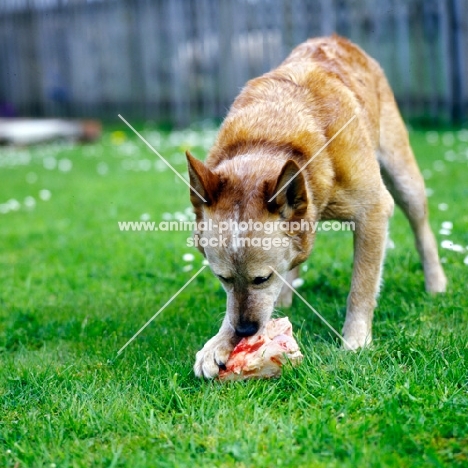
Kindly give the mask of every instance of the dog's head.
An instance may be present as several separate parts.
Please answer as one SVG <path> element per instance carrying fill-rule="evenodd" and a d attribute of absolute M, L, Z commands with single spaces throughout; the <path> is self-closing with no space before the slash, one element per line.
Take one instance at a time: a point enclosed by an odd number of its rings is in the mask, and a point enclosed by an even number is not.
<path fill-rule="evenodd" d="M 312 247 L 313 233 L 305 228 L 305 222 L 312 218 L 310 196 L 304 175 L 294 161 L 281 158 L 257 158 L 253 155 L 240 156 L 225 161 L 212 170 L 187 152 L 188 165 L 191 188 L 191 200 L 196 214 L 197 226 L 194 235 L 195 244 L 206 257 L 214 274 L 218 277 L 227 293 L 227 317 L 238 336 L 250 336 L 262 328 L 270 318 L 276 301 L 284 282 L 273 270 L 283 277 L 290 270 L 307 258 Z"/>

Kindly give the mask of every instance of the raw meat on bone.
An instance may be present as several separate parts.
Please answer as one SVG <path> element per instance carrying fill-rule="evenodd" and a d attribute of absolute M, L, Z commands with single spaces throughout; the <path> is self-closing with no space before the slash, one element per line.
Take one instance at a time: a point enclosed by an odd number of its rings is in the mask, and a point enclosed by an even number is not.
<path fill-rule="evenodd" d="M 243 380 L 251 378 L 268 378 L 275 377 L 281 374 L 281 368 L 286 362 L 290 362 L 294 366 L 299 364 L 302 360 L 303 356 L 300 351 L 299 347 L 292 334 L 292 326 L 287 316 L 283 318 L 275 319 L 268 322 L 262 334 L 258 334 L 242 339 L 234 349 L 231 354 L 226 364 L 226 369 L 219 372 L 219 380 Z"/>

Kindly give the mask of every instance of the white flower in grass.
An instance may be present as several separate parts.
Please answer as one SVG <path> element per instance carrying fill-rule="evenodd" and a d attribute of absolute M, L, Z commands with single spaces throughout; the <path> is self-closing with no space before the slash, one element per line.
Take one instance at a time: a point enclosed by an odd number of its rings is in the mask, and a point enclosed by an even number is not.
<path fill-rule="evenodd" d="M 422 171 L 422 176 L 423 174 L 424 179 L 428 180 L 429 179 L 432 177 L 432 171 L 428 169 L 426 169 Z"/>
<path fill-rule="evenodd" d="M 16 199 L 11 199 L 6 202 L 10 211 L 17 211 L 20 209 L 21 205 Z"/>
<path fill-rule="evenodd" d="M 165 221 L 169 221 L 173 219 L 173 215 L 171 213 L 167 212 L 166 212 L 162 214 L 162 219 Z"/>
<path fill-rule="evenodd" d="M 43 189 L 39 191 L 39 197 L 41 200 L 46 201 L 50 200 L 52 195 L 50 191 L 47 189 Z"/>
<path fill-rule="evenodd" d="M 434 194 L 434 190 L 430 188 L 426 187 L 425 190 L 426 197 L 430 197 Z"/>
<path fill-rule="evenodd" d="M 440 203 L 439 205 L 438 203 L 438 209 L 441 211 L 447 211 L 448 209 L 448 204 L 444 203 Z"/>
<path fill-rule="evenodd" d="M 209 266 L 209 262 L 206 258 L 202 261 L 202 265 Z"/>
<path fill-rule="evenodd" d="M 189 264 L 185 265 L 182 269 L 184 272 L 188 272 L 192 270 L 193 269 L 193 265 Z"/>
<path fill-rule="evenodd" d="M 33 209 L 36 205 L 36 200 L 31 196 L 27 196 L 24 200 L 24 206 L 29 209 Z"/>
<path fill-rule="evenodd" d="M 453 223 L 450 221 L 443 221 L 441 225 L 443 229 L 445 229 L 449 230 L 453 229 Z"/>
<path fill-rule="evenodd" d="M 0 214 L 5 214 L 9 212 L 10 210 L 8 205 L 6 204 L 0 204 Z"/>
<path fill-rule="evenodd" d="M 189 253 L 185 253 L 182 258 L 186 262 L 190 262 L 194 261 L 195 257 L 193 254 Z"/>
<path fill-rule="evenodd" d="M 388 249 L 393 249 L 395 248 L 395 244 L 393 240 L 391 238 L 387 238 L 386 247 Z"/>
<path fill-rule="evenodd" d="M 455 161 L 457 158 L 456 153 L 452 150 L 450 150 L 445 153 L 444 158 L 446 161 L 451 162 Z"/>
<path fill-rule="evenodd" d="M 138 166 L 141 171 L 148 171 L 150 170 L 152 166 L 152 162 L 150 160 L 146 159 L 143 159 L 138 162 Z"/>
<path fill-rule="evenodd" d="M 52 170 L 56 168 L 57 166 L 57 161 L 54 157 L 50 156 L 43 159 L 43 167 L 48 170 Z"/>
<path fill-rule="evenodd" d="M 64 159 L 59 160 L 58 165 L 58 169 L 62 172 L 68 172 L 72 170 L 73 164 L 71 160 L 66 158 Z"/>
<path fill-rule="evenodd" d="M 439 231 L 439 234 L 444 235 L 450 235 L 452 231 L 448 229 L 441 228 Z"/>
<path fill-rule="evenodd" d="M 161 172 L 165 171 L 167 169 L 167 165 L 162 161 L 158 159 L 154 161 L 154 167 L 156 171 Z"/>
<path fill-rule="evenodd" d="M 151 217 L 150 214 L 146 213 L 144 213 L 140 216 L 140 220 L 142 221 L 146 221 L 150 220 Z"/>
<path fill-rule="evenodd" d="M 450 240 L 444 240 L 441 242 L 441 246 L 444 250 L 445 249 L 451 250 L 453 246 L 453 242 Z"/>
<path fill-rule="evenodd" d="M 433 131 L 430 131 L 426 133 L 426 140 L 429 144 L 434 145 L 436 145 L 439 141 L 439 135 L 437 132 Z"/>
<path fill-rule="evenodd" d="M 306 271 L 308 270 L 308 266 L 309 265 L 305 264 L 303 265 L 302 265 L 301 269 L 303 270 L 301 271 Z"/>
<path fill-rule="evenodd" d="M 100 162 L 97 166 L 96 170 L 99 175 L 103 176 L 107 174 L 109 170 L 108 164 L 104 162 Z"/>
<path fill-rule="evenodd" d="M 442 264 L 446 264 L 447 263 L 447 259 L 446 257 L 442 257 L 440 260 Z"/>
<path fill-rule="evenodd" d="M 301 278 L 297 278 L 293 280 L 291 284 L 293 288 L 295 288 L 296 289 L 301 287 L 304 283 L 304 279 Z"/>
<path fill-rule="evenodd" d="M 188 218 L 187 217 L 184 213 L 180 212 L 175 212 L 173 216 L 177 221 L 187 221 Z"/>
<path fill-rule="evenodd" d="M 466 256 L 463 261 L 464 264 L 467 265 L 468 265 L 468 256 Z"/>
<path fill-rule="evenodd" d="M 461 130 L 457 132 L 457 136 L 460 141 L 464 142 L 468 142 L 468 129 L 461 129 Z"/>
<path fill-rule="evenodd" d="M 451 251 L 461 253 L 465 252 L 465 248 L 462 246 L 458 244 L 454 244 L 452 241 L 448 240 L 445 240 L 441 242 L 441 247 L 448 250 L 453 250 Z"/>

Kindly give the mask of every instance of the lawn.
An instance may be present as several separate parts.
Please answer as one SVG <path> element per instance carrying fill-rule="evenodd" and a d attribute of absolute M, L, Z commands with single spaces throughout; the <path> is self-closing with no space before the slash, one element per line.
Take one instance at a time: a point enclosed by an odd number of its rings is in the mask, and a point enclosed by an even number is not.
<path fill-rule="evenodd" d="M 0 398 L 0 466 L 11 467 L 232 467 L 371 467 L 468 466 L 467 310 L 468 256 L 468 131 L 433 132 L 411 131 L 411 138 L 428 186 L 431 219 L 449 281 L 448 293 L 433 297 L 423 291 L 423 276 L 407 222 L 397 209 L 390 226 L 394 249 L 388 250 L 382 291 L 374 323 L 373 348 L 357 353 L 344 353 L 328 329 L 298 300 L 291 309 L 278 310 L 278 315 L 289 315 L 306 358 L 300 368 L 286 369 L 280 379 L 226 384 L 197 380 L 192 371 L 195 353 L 216 330 L 223 315 L 225 296 L 216 278 L 206 268 L 118 358 L 117 351 L 202 266 L 203 256 L 186 245 L 187 232 L 120 232 L 117 221 L 159 220 L 188 216 L 188 188 L 128 131 L 107 131 L 100 143 L 80 147 L 64 143 L 17 149 L 0 148 Z M 329 232 L 319 234 L 313 254 L 303 268 L 301 294 L 339 330 L 343 323 L 352 262 L 352 234 Z M 194 154 L 203 158 L 216 132 L 208 127 L 166 134 L 146 124 L 144 134 L 177 169 L 185 173 L 184 149 L 190 147 Z"/>

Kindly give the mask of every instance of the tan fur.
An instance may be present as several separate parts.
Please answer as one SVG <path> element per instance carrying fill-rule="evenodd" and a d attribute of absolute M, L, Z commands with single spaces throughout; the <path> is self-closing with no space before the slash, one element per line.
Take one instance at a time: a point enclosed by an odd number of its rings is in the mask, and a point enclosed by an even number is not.
<path fill-rule="evenodd" d="M 198 220 L 222 221 L 226 219 L 272 221 L 280 219 L 317 221 L 332 219 L 355 221 L 354 245 L 355 255 L 351 288 L 347 303 L 347 313 L 343 331 L 346 348 L 356 349 L 370 343 L 372 319 L 379 287 L 389 217 L 393 211 L 393 200 L 390 191 L 409 219 L 423 263 L 427 290 L 431 292 L 445 291 L 446 281 L 438 256 L 436 243 L 428 223 L 424 184 L 410 147 L 407 133 L 399 113 L 391 90 L 379 65 L 358 47 L 345 39 L 335 36 L 313 39 L 299 45 L 277 69 L 248 82 L 233 104 L 221 128 L 217 139 L 204 164 L 188 154 L 190 180 L 193 187 L 206 199 L 206 204 L 192 191 L 191 198 Z M 293 242 L 290 247 L 267 251 L 256 248 L 202 248 L 215 274 L 227 278 L 223 283 L 228 295 L 227 313 L 220 331 L 197 355 L 195 373 L 199 376 L 214 377 L 239 339 L 235 331 L 245 324 L 255 323 L 261 328 L 270 317 L 276 300 L 291 303 L 291 296 L 282 287 L 281 280 L 274 275 L 264 285 L 252 285 L 253 278 L 270 275 L 270 267 L 291 280 L 298 272 L 287 273 L 308 258 L 313 245 L 314 233 L 298 231 L 290 233 L 275 233 L 279 237 L 289 236 Z M 357 117 L 322 152 L 311 161 L 318 150 L 338 132 L 353 116 Z M 307 168 L 271 201 L 267 201 L 309 161 Z M 196 232 L 195 237 L 216 237 L 217 232 Z M 233 237 L 237 233 L 223 233 Z"/>

